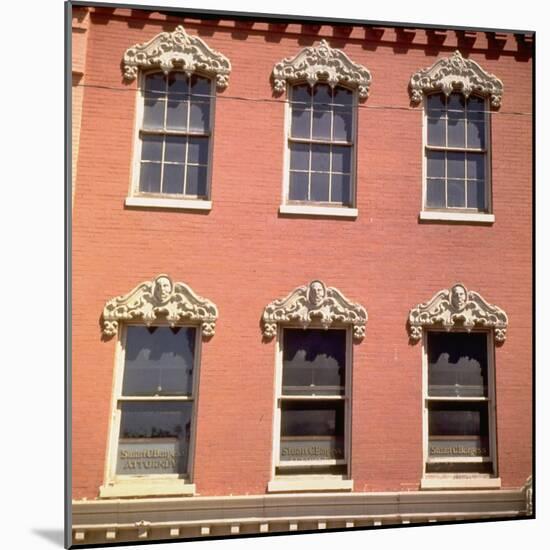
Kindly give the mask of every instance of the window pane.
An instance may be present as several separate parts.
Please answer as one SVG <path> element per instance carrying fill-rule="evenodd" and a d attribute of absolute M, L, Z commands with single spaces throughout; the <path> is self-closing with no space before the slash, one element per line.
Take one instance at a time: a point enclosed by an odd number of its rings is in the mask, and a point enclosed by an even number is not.
<path fill-rule="evenodd" d="M 330 395 L 344 395 L 345 377 L 346 330 L 293 329 L 285 329 L 283 335 L 283 394 L 288 395 Z"/>
<path fill-rule="evenodd" d="M 184 163 L 186 158 L 186 138 L 182 136 L 166 136 L 165 151 L 165 161 Z"/>
<path fill-rule="evenodd" d="M 441 151 L 427 151 L 427 178 L 445 178 L 445 153 Z"/>
<path fill-rule="evenodd" d="M 345 88 L 339 87 L 334 88 L 334 103 L 338 105 L 342 105 L 351 106 L 353 103 L 353 92 Z"/>
<path fill-rule="evenodd" d="M 187 99 L 186 97 L 188 93 L 188 77 L 184 73 L 176 72 L 171 72 L 168 77 L 168 95 L 173 99 L 178 100 L 182 100 Z"/>
<path fill-rule="evenodd" d="M 203 138 L 189 137 L 188 140 L 188 163 L 195 164 L 208 165 L 208 143 L 209 138 Z"/>
<path fill-rule="evenodd" d="M 350 109 L 336 108 L 334 110 L 334 117 L 333 140 L 352 142 L 352 113 Z"/>
<path fill-rule="evenodd" d="M 291 136 L 299 138 L 310 138 L 311 111 L 306 109 L 299 106 L 294 105 L 292 109 L 292 125 Z"/>
<path fill-rule="evenodd" d="M 300 172 L 290 172 L 289 196 L 289 200 L 308 200 L 308 173 Z"/>
<path fill-rule="evenodd" d="M 166 126 L 168 129 L 187 130 L 188 102 L 182 101 L 168 100 L 168 106 L 166 122 Z"/>
<path fill-rule="evenodd" d="M 331 140 L 331 111 L 313 110 L 313 122 L 312 137 L 315 139 L 322 139 Z"/>
<path fill-rule="evenodd" d="M 428 120 L 428 144 L 435 146 L 445 146 L 445 119 L 441 118 L 433 118 L 429 117 Z"/>
<path fill-rule="evenodd" d="M 479 181 L 468 181 L 467 184 L 468 188 L 467 205 L 468 208 L 475 208 L 479 210 L 485 210 L 485 182 L 477 180 Z"/>
<path fill-rule="evenodd" d="M 331 194 L 330 201 L 347 205 L 351 204 L 351 199 L 350 195 L 351 187 L 350 176 L 342 174 L 333 174 L 332 177 L 331 190 Z"/>
<path fill-rule="evenodd" d="M 166 87 L 166 80 L 164 74 L 160 73 L 155 73 L 146 76 L 145 81 L 145 88 L 146 92 L 159 93 L 165 93 Z"/>
<path fill-rule="evenodd" d="M 469 119 L 468 124 L 467 131 L 468 147 L 475 148 L 485 148 L 485 124 L 484 120 L 473 120 Z"/>
<path fill-rule="evenodd" d="M 192 391 L 193 370 L 195 342 L 195 328 L 189 327 L 174 328 L 164 327 L 157 327 L 129 326 L 127 330 L 122 395 L 127 396 L 162 395 L 190 395 Z"/>
<path fill-rule="evenodd" d="M 426 206 L 432 208 L 446 207 L 445 194 L 445 181 L 441 179 L 427 179 L 426 200 Z"/>
<path fill-rule="evenodd" d="M 465 182 L 462 180 L 448 180 L 447 185 L 447 207 L 465 207 Z"/>
<path fill-rule="evenodd" d="M 162 192 L 172 194 L 183 194 L 184 190 L 185 166 L 184 164 L 164 164 L 163 177 Z"/>
<path fill-rule="evenodd" d="M 190 130 L 201 131 L 208 132 L 210 125 L 210 103 L 200 103 L 192 102 L 190 105 L 190 115 L 189 126 Z"/>
<path fill-rule="evenodd" d="M 309 156 L 310 144 L 290 143 L 291 156 L 290 165 L 291 170 L 309 170 Z"/>
<path fill-rule="evenodd" d="M 448 98 L 447 105 L 447 109 L 449 113 L 451 113 L 458 118 L 465 118 L 465 99 L 462 93 L 452 92 Z"/>
<path fill-rule="evenodd" d="M 162 149 L 163 137 L 154 135 L 142 135 L 142 160 L 150 160 L 160 162 L 162 159 Z"/>
<path fill-rule="evenodd" d="M 195 74 L 191 78 L 191 95 L 204 98 L 210 96 L 211 92 L 211 82 L 209 79 L 199 76 Z"/>
<path fill-rule="evenodd" d="M 465 178 L 465 154 L 456 152 L 447 152 L 447 178 L 456 179 Z"/>
<path fill-rule="evenodd" d="M 160 99 L 146 98 L 144 105 L 144 128 L 162 129 L 164 122 L 164 111 L 166 102 Z"/>
<path fill-rule="evenodd" d="M 161 164 L 159 163 L 142 162 L 140 169 L 140 179 L 139 188 L 141 192 L 160 192 L 160 186 Z"/>
<path fill-rule="evenodd" d="M 467 168 L 467 177 L 470 179 L 477 179 L 481 180 L 485 179 L 485 154 L 468 153 L 466 156 Z"/>
<path fill-rule="evenodd" d="M 311 176 L 311 188 L 310 192 L 312 201 L 318 201 L 329 202 L 329 174 L 317 173 L 312 173 Z"/>
<path fill-rule="evenodd" d="M 116 470 L 117 475 L 133 475 L 179 473 L 187 473 L 188 456 L 191 427 L 192 403 L 149 403 L 127 402 L 121 404 L 121 421 Z"/>
<path fill-rule="evenodd" d="M 301 85 L 297 85 L 292 88 L 292 102 L 299 102 L 306 103 L 309 107 L 311 100 L 311 87 L 307 84 L 303 84 Z"/>
<path fill-rule="evenodd" d="M 185 194 L 189 195 L 206 196 L 207 178 L 207 167 L 188 165 L 187 170 L 187 178 Z"/>
<path fill-rule="evenodd" d="M 480 112 L 484 111 L 485 107 L 485 101 L 483 98 L 473 95 L 471 95 L 467 101 L 467 106 L 468 112 Z"/>
<path fill-rule="evenodd" d="M 457 115 L 453 113 L 449 113 L 448 118 L 448 147 L 465 147 L 465 120 Z"/>
<path fill-rule="evenodd" d="M 297 460 L 301 461 L 329 459 L 344 459 L 344 434 L 345 410 L 343 401 L 331 402 L 317 401 L 313 402 L 283 402 L 281 409 L 281 441 L 280 460 Z"/>
<path fill-rule="evenodd" d="M 332 102 L 332 91 L 331 87 L 327 84 L 315 84 L 313 91 L 313 101 L 315 106 L 322 110 L 327 110 Z"/>
<path fill-rule="evenodd" d="M 344 146 L 332 146 L 332 172 L 336 172 L 351 173 L 351 160 L 352 148 Z"/>
<path fill-rule="evenodd" d="M 429 406 L 429 456 L 434 457 L 454 457 L 489 456 L 487 403 L 473 402 L 469 403 L 445 402 L 431 402 Z"/>
<path fill-rule="evenodd" d="M 429 113 L 433 116 L 438 114 L 445 110 L 446 99 L 443 93 L 437 94 L 431 94 L 427 96 L 427 109 Z"/>
<path fill-rule="evenodd" d="M 312 152 L 311 167 L 311 172 L 328 172 L 330 169 L 330 146 L 318 145 L 312 145 L 311 148 Z"/>
<path fill-rule="evenodd" d="M 488 396 L 487 361 L 487 338 L 485 333 L 456 333 L 428 332 L 428 395 L 433 396 L 444 396 L 471 397 Z"/>

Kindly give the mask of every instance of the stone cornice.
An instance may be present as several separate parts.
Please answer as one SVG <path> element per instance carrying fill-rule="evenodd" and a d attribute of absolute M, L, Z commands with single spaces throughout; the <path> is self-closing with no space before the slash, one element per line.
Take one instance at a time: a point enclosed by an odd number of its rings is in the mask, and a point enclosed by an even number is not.
<path fill-rule="evenodd" d="M 367 98 L 372 78 L 368 68 L 353 62 L 343 51 L 330 47 L 327 41 L 323 39 L 317 47 L 307 47 L 303 49 L 295 56 L 291 58 L 286 58 L 276 64 L 273 69 L 273 86 L 276 92 L 284 92 L 287 82 L 291 84 L 306 81 L 311 87 L 320 82 L 326 82 L 332 87 L 343 85 L 356 90 L 361 99 Z"/>
<path fill-rule="evenodd" d="M 498 307 L 487 302 L 476 292 L 467 290 L 463 284 L 457 283 L 450 288 L 437 292 L 428 302 L 419 304 L 410 310 L 408 320 L 410 339 L 419 340 L 422 336 L 422 330 L 426 327 L 441 327 L 448 331 L 457 328 L 463 328 L 469 331 L 476 327 L 493 328 L 496 342 L 501 343 L 505 341 L 508 324 L 508 319 L 506 313 Z"/>
<path fill-rule="evenodd" d="M 170 277 L 162 273 L 151 281 L 142 282 L 127 294 L 110 299 L 104 307 L 102 319 L 102 329 L 104 336 L 111 337 L 117 334 L 119 322 L 141 322 L 148 326 L 158 321 L 166 321 L 172 326 L 182 322 L 190 322 L 201 326 L 203 336 L 208 337 L 213 336 L 218 313 L 216 306 L 210 301 L 195 294 L 191 288 L 185 284 L 180 282 L 173 283 Z"/>
<path fill-rule="evenodd" d="M 272 338 L 277 334 L 277 324 L 297 324 L 305 328 L 311 325 L 322 327 L 326 329 L 334 325 L 352 326 L 354 339 L 361 340 L 365 335 L 366 323 L 368 318 L 366 309 L 362 305 L 351 302 L 336 288 L 328 287 L 321 281 L 315 280 L 307 285 L 298 287 L 284 298 L 275 300 L 266 306 L 262 315 L 264 337 L 268 339 Z"/>
<path fill-rule="evenodd" d="M 183 26 L 179 25 L 173 32 L 161 32 L 144 44 L 136 44 L 127 49 L 123 56 L 124 76 L 128 81 L 136 78 L 139 70 L 147 70 L 157 68 L 161 69 L 165 74 L 176 68 L 180 68 L 190 76 L 196 71 L 216 79 L 217 87 L 224 90 L 227 86 L 231 67 L 229 59 L 222 54 L 211 49 L 201 38 L 187 34 Z"/>
<path fill-rule="evenodd" d="M 487 72 L 475 61 L 463 57 L 457 49 L 450 57 L 437 60 L 432 66 L 418 71 L 411 76 L 410 84 L 411 100 L 416 103 L 422 100 L 423 94 L 441 91 L 447 96 L 453 91 L 462 92 L 467 98 L 472 92 L 491 99 L 492 107 L 499 107 L 502 101 L 503 87 L 502 81 L 495 76 Z"/>

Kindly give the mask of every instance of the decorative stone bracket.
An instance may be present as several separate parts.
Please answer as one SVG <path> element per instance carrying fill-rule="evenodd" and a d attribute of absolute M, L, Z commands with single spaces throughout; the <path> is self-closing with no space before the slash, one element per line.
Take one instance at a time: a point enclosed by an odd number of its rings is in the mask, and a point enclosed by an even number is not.
<path fill-rule="evenodd" d="M 165 319 L 172 327 L 183 321 L 199 324 L 205 337 L 214 335 L 216 321 L 218 317 L 218 310 L 212 302 L 199 296 L 192 291 L 190 287 L 181 282 L 173 283 L 170 277 L 162 273 L 152 281 L 147 281 L 140 284 L 127 294 L 113 298 L 106 303 L 103 311 L 102 324 L 103 334 L 108 337 L 112 337 L 117 333 L 119 322 L 140 321 L 148 326 L 160 319 Z"/>
<path fill-rule="evenodd" d="M 410 338 L 418 341 L 422 336 L 423 327 L 441 326 L 447 331 L 460 327 L 469 331 L 475 327 L 480 326 L 494 329 L 495 340 L 500 343 L 505 342 L 508 323 L 508 319 L 506 313 L 496 306 L 488 303 L 476 292 L 467 290 L 463 284 L 457 283 L 452 288 L 439 291 L 428 302 L 420 304 L 410 310 L 408 319 Z"/>
<path fill-rule="evenodd" d="M 273 86 L 276 92 L 281 93 L 285 91 L 287 81 L 291 84 L 306 81 L 312 87 L 319 82 L 326 82 L 332 87 L 342 84 L 358 91 L 359 98 L 363 99 L 368 96 L 369 88 L 372 79 L 369 70 L 365 67 L 354 62 L 342 51 L 330 47 L 327 41 L 323 39 L 317 47 L 307 47 L 303 49 L 293 58 L 286 58 L 276 64 L 273 69 Z"/>
<path fill-rule="evenodd" d="M 362 340 L 365 335 L 366 323 L 368 318 L 366 309 L 361 305 L 348 301 L 338 289 L 326 286 L 322 281 L 315 280 L 307 285 L 298 287 L 284 298 L 276 300 L 267 305 L 262 316 L 264 337 L 271 339 L 277 334 L 277 325 L 283 323 L 297 323 L 305 328 L 313 324 L 327 329 L 334 324 L 353 326 L 353 335 L 355 339 Z"/>
<path fill-rule="evenodd" d="M 231 66 L 229 59 L 222 54 L 211 49 L 201 38 L 187 34 L 184 27 L 180 25 L 172 32 L 161 32 L 144 44 L 136 44 L 127 49 L 123 56 L 124 70 L 124 77 L 128 80 L 136 79 L 139 69 L 145 70 L 159 68 L 166 74 L 177 67 L 181 67 L 184 72 L 191 76 L 197 70 L 216 79 L 217 87 L 223 89 L 227 88 Z"/>
<path fill-rule="evenodd" d="M 416 103 L 421 102 L 423 94 L 432 92 L 441 91 L 448 96 L 454 90 L 462 92 L 467 98 L 473 91 L 485 97 L 490 97 L 492 106 L 497 108 L 501 105 L 503 90 L 503 83 L 495 76 L 482 69 L 479 64 L 472 60 L 463 58 L 461 54 L 457 49 L 450 57 L 437 60 L 432 66 L 418 71 L 412 75 L 410 82 L 411 100 Z"/>

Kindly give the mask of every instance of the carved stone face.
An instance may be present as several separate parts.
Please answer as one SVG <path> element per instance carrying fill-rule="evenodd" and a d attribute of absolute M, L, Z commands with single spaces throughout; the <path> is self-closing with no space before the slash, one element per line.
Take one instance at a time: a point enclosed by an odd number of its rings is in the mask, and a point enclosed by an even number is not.
<path fill-rule="evenodd" d="M 466 304 L 466 298 L 467 300 L 466 292 L 465 288 L 461 285 L 457 285 L 452 288 L 451 293 L 451 303 L 453 307 L 457 310 L 463 309 Z"/>
<path fill-rule="evenodd" d="M 325 296 L 325 290 L 322 284 L 318 280 L 311 283 L 309 291 L 309 299 L 311 303 L 315 306 L 319 306 L 322 302 Z"/>
<path fill-rule="evenodd" d="M 163 303 L 167 301 L 170 297 L 172 292 L 172 285 L 170 280 L 166 276 L 161 276 L 156 279 L 154 289 L 154 295 L 158 302 Z"/>

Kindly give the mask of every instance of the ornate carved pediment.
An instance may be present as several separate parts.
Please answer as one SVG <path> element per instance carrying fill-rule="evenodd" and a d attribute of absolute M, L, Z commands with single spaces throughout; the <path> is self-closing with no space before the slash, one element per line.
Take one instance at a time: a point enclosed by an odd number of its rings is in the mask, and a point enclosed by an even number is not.
<path fill-rule="evenodd" d="M 295 289 L 286 297 L 272 302 L 265 308 L 262 316 L 263 324 L 263 333 L 266 338 L 272 338 L 277 334 L 277 324 L 290 324 L 297 323 L 306 329 L 309 325 L 320 326 L 327 329 L 333 325 L 349 325 L 353 327 L 353 335 L 356 340 L 364 339 L 366 324 L 368 318 L 366 310 L 363 306 L 349 301 L 338 289 L 326 286 L 322 281 L 315 280 L 308 284 Z"/>
<path fill-rule="evenodd" d="M 148 326 L 158 320 L 166 320 L 172 326 L 184 321 L 201 325 L 203 335 L 207 337 L 214 335 L 218 312 L 216 306 L 210 301 L 199 296 L 192 291 L 190 287 L 180 282 L 173 283 L 167 275 L 161 274 L 152 281 L 147 281 L 140 284 L 127 294 L 109 300 L 104 307 L 102 323 L 104 336 L 112 337 L 117 333 L 119 322 L 139 321 Z"/>
<path fill-rule="evenodd" d="M 475 327 L 484 327 L 494 329 L 496 342 L 505 342 L 508 320 L 506 313 L 496 306 L 488 303 L 476 292 L 467 290 L 463 284 L 457 283 L 450 289 L 441 290 L 434 295 L 429 302 L 420 304 L 409 311 L 409 331 L 411 340 L 419 340 L 422 336 L 423 327 L 441 326 L 448 331 L 458 327 L 463 328 L 469 331 Z"/>
<path fill-rule="evenodd" d="M 424 93 L 441 91 L 448 96 L 453 90 L 460 91 L 467 97 L 473 92 L 491 98 L 492 107 L 499 107 L 502 99 L 503 87 L 502 81 L 495 76 L 486 72 L 479 64 L 472 60 L 463 58 L 461 54 L 457 49 L 450 57 L 437 60 L 432 66 L 421 70 L 412 75 L 410 82 L 410 89 L 413 102 L 420 102 Z"/>
<path fill-rule="evenodd" d="M 322 40 L 317 47 L 307 47 L 303 49 L 293 58 L 285 58 L 274 66 L 273 73 L 273 85 L 276 92 L 284 92 L 287 82 L 294 83 L 306 81 L 312 86 L 319 82 L 327 82 L 331 87 L 341 84 L 357 90 L 359 97 L 363 99 L 367 97 L 371 80 L 371 74 L 367 68 L 352 61 L 343 51 L 331 48 L 326 40 Z"/>
<path fill-rule="evenodd" d="M 218 89 L 223 89 L 227 88 L 231 65 L 229 59 L 220 53 L 211 49 L 201 38 L 187 34 L 181 24 L 172 32 L 161 32 L 146 43 L 134 45 L 126 50 L 123 60 L 124 66 L 124 77 L 129 80 L 136 78 L 139 69 L 145 70 L 159 68 L 166 74 L 178 67 L 190 75 L 197 70 L 216 79 Z"/>

